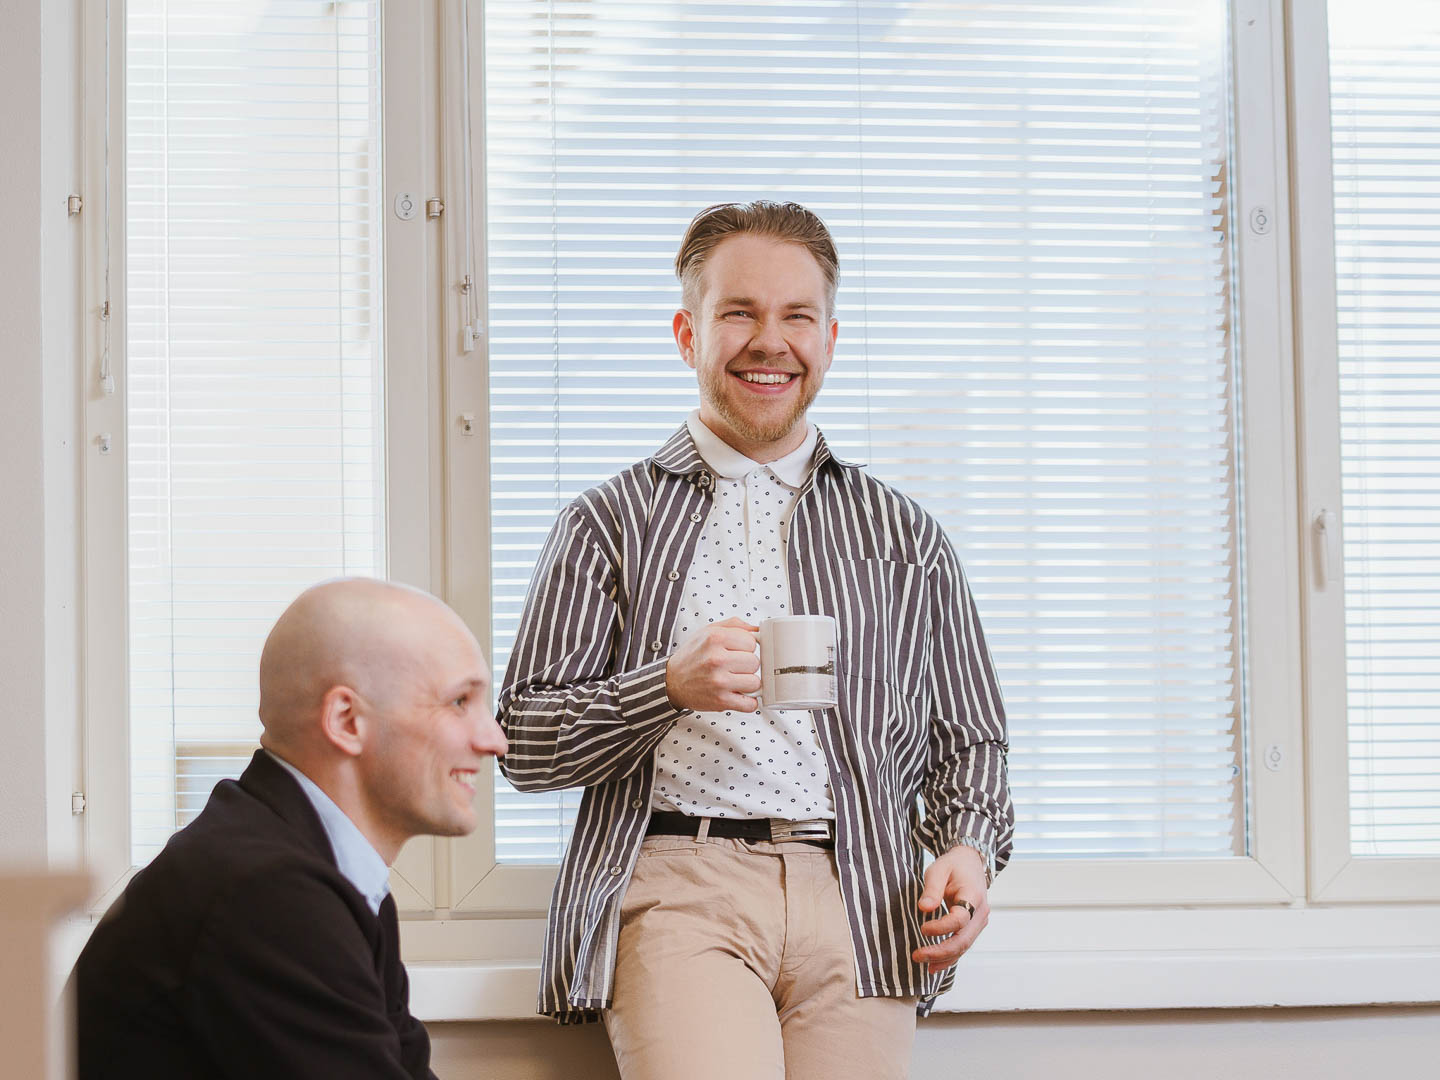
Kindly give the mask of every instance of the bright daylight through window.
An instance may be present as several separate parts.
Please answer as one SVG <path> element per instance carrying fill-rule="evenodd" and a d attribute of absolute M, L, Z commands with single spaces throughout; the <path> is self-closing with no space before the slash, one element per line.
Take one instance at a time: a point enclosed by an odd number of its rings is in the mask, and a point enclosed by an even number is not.
<path fill-rule="evenodd" d="M 379 28 L 377 3 L 246 4 L 132 0 L 126 5 L 126 234 L 132 859 L 142 865 L 203 806 L 218 778 L 239 775 L 258 739 L 256 673 L 260 647 L 271 624 L 301 588 L 332 575 L 385 574 L 381 334 Z"/>
<path fill-rule="evenodd" d="M 1409 856 L 1440 855 L 1440 665 L 1435 646 L 1440 613 L 1440 264 L 1440 6 L 1421 0 L 1331 0 L 1329 7 L 1343 506 L 1347 702 L 1350 746 L 1351 850 L 1357 855 Z"/>
<path fill-rule="evenodd" d="M 763 24 L 726 4 L 495 0 L 485 8 L 495 670 L 503 671 L 535 559 L 557 512 L 575 495 L 656 450 L 696 402 L 694 376 L 677 358 L 668 327 L 679 296 L 669 265 L 690 215 L 715 201 L 790 198 L 814 208 L 832 228 L 842 254 L 837 358 L 812 416 L 842 454 L 916 497 L 944 523 L 965 563 L 1009 707 L 1018 853 L 1036 856 L 1226 856 L 1244 853 L 1241 528 L 1231 245 L 1227 5 L 1221 0 L 1162 6 L 1117 0 L 1083 5 L 822 2 L 768 10 Z M 555 861 L 568 835 L 579 793 L 521 797 L 496 777 L 496 857 L 515 862 Z"/>

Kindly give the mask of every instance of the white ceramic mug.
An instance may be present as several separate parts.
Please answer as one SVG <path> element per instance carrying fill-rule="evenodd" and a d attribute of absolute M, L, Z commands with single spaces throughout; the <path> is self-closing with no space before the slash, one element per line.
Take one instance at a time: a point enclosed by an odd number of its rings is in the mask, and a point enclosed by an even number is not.
<path fill-rule="evenodd" d="M 837 704 L 837 626 L 834 618 L 826 615 L 795 615 L 767 618 L 760 623 L 759 636 L 762 684 L 760 696 L 764 707 L 780 709 L 813 709 L 833 707 Z"/>

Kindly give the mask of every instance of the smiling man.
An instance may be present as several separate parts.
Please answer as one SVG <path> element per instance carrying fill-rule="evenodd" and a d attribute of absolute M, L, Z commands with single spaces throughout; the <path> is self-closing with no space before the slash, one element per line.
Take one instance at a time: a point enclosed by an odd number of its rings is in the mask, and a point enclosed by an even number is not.
<path fill-rule="evenodd" d="M 625 1080 L 905 1078 L 916 1019 L 951 982 L 954 964 L 987 924 L 989 879 L 1008 857 L 1013 820 L 1006 777 L 1006 728 L 999 690 L 959 562 L 937 523 L 913 502 L 833 454 L 806 415 L 830 368 L 837 338 L 835 245 L 820 218 L 793 202 L 711 206 L 692 221 L 675 262 L 684 300 L 672 326 L 682 360 L 697 371 L 701 406 L 655 455 L 574 501 L 558 520 L 539 563 L 500 698 L 499 718 L 513 749 L 501 767 L 518 790 L 586 789 L 551 907 L 538 1008 L 566 1020 L 603 1016 Z M 756 632 L 760 619 L 790 614 L 830 614 L 838 623 L 839 705 L 812 712 L 760 707 Z M 925 870 L 922 845 L 937 856 Z"/>
<path fill-rule="evenodd" d="M 388 870 L 406 839 L 419 835 L 463 836 L 478 823 L 472 803 L 476 773 L 507 746 L 490 710 L 490 676 L 476 639 L 453 611 L 426 593 L 381 581 L 348 578 L 309 588 L 283 613 L 266 640 L 260 664 L 261 746 L 238 781 L 221 781 L 196 820 L 172 837 L 162 853 L 137 874 L 94 932 L 76 967 L 78 1075 L 86 1078 L 335 1077 L 396 1080 L 431 1077 L 427 1032 L 408 1010 L 408 983 L 400 956 L 395 902 L 389 893 Z"/>

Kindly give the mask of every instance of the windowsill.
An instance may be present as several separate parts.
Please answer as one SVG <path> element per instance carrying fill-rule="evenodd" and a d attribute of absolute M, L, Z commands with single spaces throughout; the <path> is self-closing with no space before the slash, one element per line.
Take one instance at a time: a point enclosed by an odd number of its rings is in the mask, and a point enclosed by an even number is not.
<path fill-rule="evenodd" d="M 1363 953 L 1339 949 L 1299 955 L 1280 953 L 1135 953 L 1098 957 L 1080 952 L 1040 958 L 1001 954 L 972 958 L 963 967 L 958 985 L 937 1002 L 936 1012 L 1107 1011 L 1420 1004 L 1440 1001 L 1440 951 Z M 422 962 L 409 965 L 412 1012 L 425 1022 L 534 1019 L 539 966 L 530 962 L 455 962 Z"/>
<path fill-rule="evenodd" d="M 1073 1011 L 1306 1007 L 1440 1003 L 1440 905 L 1398 904 L 1279 908 L 999 909 L 976 946 L 960 962 L 957 986 L 937 1002 L 937 1012 Z M 538 956 L 544 928 L 543 918 L 457 919 L 415 917 L 402 920 L 402 952 L 408 959 L 412 1012 L 426 1022 L 534 1019 L 539 974 Z M 57 927 L 54 955 L 56 986 L 63 984 L 94 923 L 82 916 Z"/>
<path fill-rule="evenodd" d="M 1247 1008 L 1440 1003 L 1440 913 L 1431 905 L 1328 908 L 1199 910 L 999 911 L 977 946 L 961 962 L 956 987 L 937 1002 L 937 1011 L 970 1012 Z M 533 1019 L 540 966 L 533 960 L 426 960 L 409 963 L 412 1011 L 429 1022 Z"/>

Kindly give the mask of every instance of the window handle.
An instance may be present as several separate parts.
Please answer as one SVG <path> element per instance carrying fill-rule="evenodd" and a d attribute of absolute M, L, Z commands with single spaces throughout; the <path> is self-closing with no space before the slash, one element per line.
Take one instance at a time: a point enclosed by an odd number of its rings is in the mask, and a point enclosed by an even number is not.
<path fill-rule="evenodd" d="M 1317 588 L 1326 588 L 1331 582 L 1338 581 L 1340 573 L 1339 528 L 1338 518 L 1335 512 L 1323 508 L 1314 518 L 1312 529 L 1317 583 Z"/>

